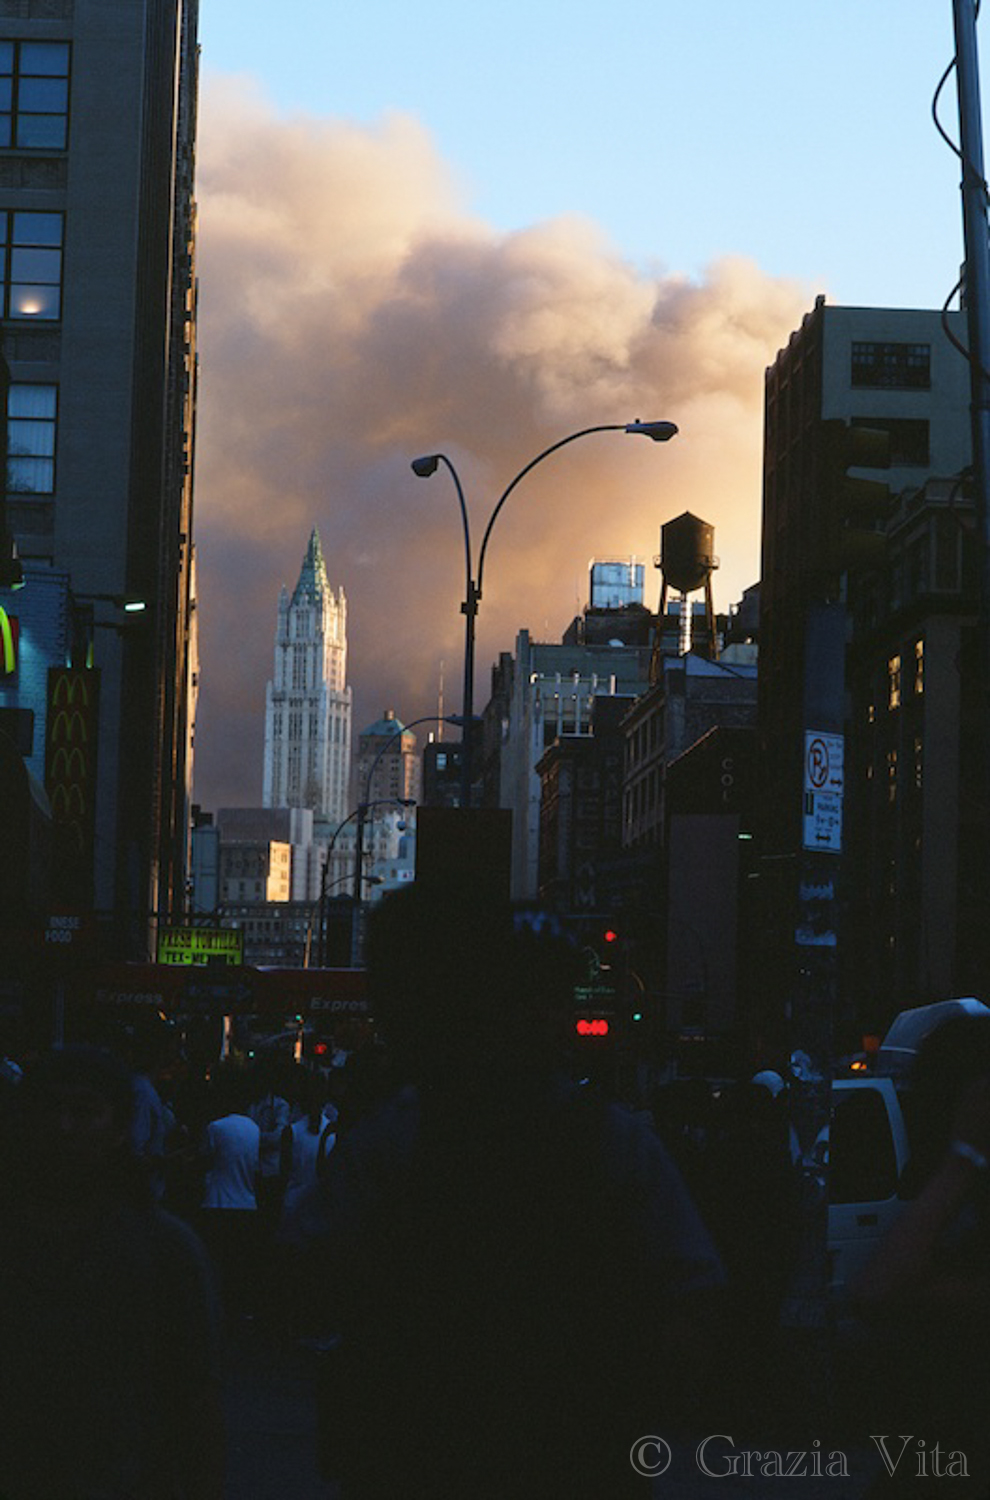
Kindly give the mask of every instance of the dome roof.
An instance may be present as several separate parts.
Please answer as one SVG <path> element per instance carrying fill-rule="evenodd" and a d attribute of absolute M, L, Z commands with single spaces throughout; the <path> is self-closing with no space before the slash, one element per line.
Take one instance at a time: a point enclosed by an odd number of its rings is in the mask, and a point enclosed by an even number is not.
<path fill-rule="evenodd" d="M 405 727 L 393 710 L 386 709 L 381 717 L 361 732 L 362 736 L 372 736 L 387 737 L 400 734 L 405 732 Z"/>

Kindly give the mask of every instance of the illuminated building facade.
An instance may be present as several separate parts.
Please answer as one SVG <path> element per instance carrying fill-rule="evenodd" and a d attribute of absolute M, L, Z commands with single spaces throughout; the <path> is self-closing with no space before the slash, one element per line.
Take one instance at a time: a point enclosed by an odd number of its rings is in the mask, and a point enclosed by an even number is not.
<path fill-rule="evenodd" d="M 196 369 L 193 189 L 197 59 L 197 0 L 0 0 L 0 250 L 3 344 L 10 379 L 7 406 L 6 522 L 25 570 L 24 591 L 0 590 L 0 604 L 24 617 L 23 659 L 34 661 L 32 580 L 49 573 L 64 581 L 65 647 L 47 665 L 89 674 L 92 734 L 85 778 L 72 790 L 72 807 L 82 798 L 88 833 L 80 882 L 61 893 L 61 903 L 96 910 L 115 930 L 114 950 L 139 957 L 153 950 L 155 920 L 172 920 L 184 909 L 188 861 L 195 682 L 192 491 Z M 46 698 L 23 704 L 17 683 L 4 687 L 4 707 L 31 711 L 30 767 L 42 765 L 54 727 Z M 141 616 L 125 614 L 124 600 L 143 603 Z"/>
<path fill-rule="evenodd" d="M 347 817 L 351 756 L 352 691 L 346 684 L 346 600 L 343 589 L 334 592 L 329 583 L 318 532 L 313 528 L 297 584 L 291 595 L 284 586 L 280 592 L 275 643 L 274 678 L 268 683 L 266 698 L 263 805 L 269 808 L 310 808 L 318 819 L 334 828 Z"/>

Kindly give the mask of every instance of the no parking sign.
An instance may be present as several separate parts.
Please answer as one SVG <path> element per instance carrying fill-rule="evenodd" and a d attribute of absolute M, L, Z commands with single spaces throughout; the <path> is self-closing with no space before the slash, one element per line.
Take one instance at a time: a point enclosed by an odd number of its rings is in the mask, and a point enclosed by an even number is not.
<path fill-rule="evenodd" d="M 817 731 L 805 731 L 803 803 L 803 847 L 808 850 L 840 854 L 842 846 L 842 815 L 844 740 L 842 735 Z"/>

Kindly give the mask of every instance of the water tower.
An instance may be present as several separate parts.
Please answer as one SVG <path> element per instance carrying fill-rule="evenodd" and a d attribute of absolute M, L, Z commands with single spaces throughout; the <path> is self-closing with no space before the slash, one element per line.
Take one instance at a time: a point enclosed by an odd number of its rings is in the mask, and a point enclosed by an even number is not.
<path fill-rule="evenodd" d="M 651 668 L 651 681 L 658 680 L 669 589 L 673 588 L 680 596 L 679 650 L 682 654 L 691 649 L 692 629 L 692 610 L 690 595 L 704 589 L 706 631 L 710 658 L 718 656 L 711 576 L 720 563 L 714 553 L 714 528 L 688 511 L 661 527 L 661 554 L 653 560 L 662 573 L 662 584 Z"/>

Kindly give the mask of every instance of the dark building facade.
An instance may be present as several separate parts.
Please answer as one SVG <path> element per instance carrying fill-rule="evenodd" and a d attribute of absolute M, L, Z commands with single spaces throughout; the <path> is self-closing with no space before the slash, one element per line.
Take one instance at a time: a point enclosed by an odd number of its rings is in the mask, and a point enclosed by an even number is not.
<path fill-rule="evenodd" d="M 600 697 L 593 700 L 589 734 L 564 735 L 554 741 L 536 767 L 541 783 L 539 865 L 539 896 L 552 910 L 576 916 L 611 913 L 623 901 L 622 840 L 622 783 L 624 752 L 622 721 L 632 702 L 624 697 Z"/>
<path fill-rule="evenodd" d="M 903 1006 L 964 994 L 984 996 L 988 982 L 990 914 L 987 850 L 990 846 L 986 693 L 977 633 L 979 560 L 973 506 L 958 483 L 934 480 L 902 497 L 890 524 L 884 565 L 849 580 L 850 644 L 848 653 L 850 862 L 847 872 L 847 982 L 864 1030 L 881 1030 Z"/>
<path fill-rule="evenodd" d="M 802 851 L 805 789 L 804 730 L 833 729 L 845 733 L 842 847 L 834 861 L 839 939 L 838 1012 L 848 1029 L 878 1024 L 922 995 L 948 992 L 953 965 L 932 932 L 955 932 L 954 906 L 958 875 L 959 754 L 965 714 L 950 639 L 967 615 L 962 566 L 966 520 L 959 479 L 970 457 L 968 367 L 946 335 L 941 314 L 927 311 L 829 307 L 821 297 L 766 373 L 760 644 L 760 758 L 759 875 L 767 1016 L 781 1016 L 789 1002 L 799 965 L 794 936 Z M 854 425 L 884 431 L 889 441 L 889 471 L 846 470 Z M 840 639 L 827 670 L 807 659 L 811 613 L 829 610 Z M 861 508 L 848 476 L 887 481 L 890 497 Z M 835 705 L 836 724 L 808 723 L 814 701 Z M 955 490 L 955 505 L 938 504 L 935 491 L 943 481 L 943 494 Z M 961 313 L 950 313 L 947 322 L 962 336 Z M 930 586 L 936 575 L 954 580 L 949 588 Z"/>
<path fill-rule="evenodd" d="M 0 0 L 0 97 L 13 102 L 0 109 L 0 232 L 4 237 L 3 345 L 11 373 L 7 410 L 7 522 L 25 566 L 25 592 L 39 573 L 62 579 L 67 645 L 47 666 L 78 673 L 71 690 L 86 697 L 93 737 L 86 773 L 73 787 L 72 808 L 84 802 L 90 829 L 81 880 L 58 894 L 62 906 L 85 906 L 115 920 L 114 946 L 137 956 L 152 951 L 155 921 L 175 919 L 186 903 L 196 662 L 192 487 L 196 376 L 195 210 L 193 192 L 197 57 L 197 0 Z M 35 736 L 29 760 L 37 767 L 57 730 L 57 704 L 22 685 L 3 689 L 5 704 L 32 707 Z M 16 615 L 18 594 L 0 599 Z M 144 604 L 140 614 L 125 613 L 125 602 Z M 35 649 L 27 629 L 24 652 Z"/>

